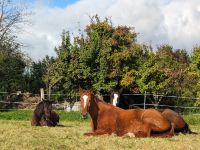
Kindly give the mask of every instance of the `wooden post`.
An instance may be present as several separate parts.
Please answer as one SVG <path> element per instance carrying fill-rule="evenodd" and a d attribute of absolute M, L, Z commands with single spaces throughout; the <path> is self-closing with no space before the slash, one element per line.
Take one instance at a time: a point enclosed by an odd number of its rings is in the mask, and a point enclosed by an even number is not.
<path fill-rule="evenodd" d="M 52 88 L 51 84 L 49 84 L 48 89 L 48 100 L 51 100 L 51 88 Z"/>
<path fill-rule="evenodd" d="M 40 89 L 41 101 L 45 99 L 44 94 L 44 89 L 42 88 Z"/>

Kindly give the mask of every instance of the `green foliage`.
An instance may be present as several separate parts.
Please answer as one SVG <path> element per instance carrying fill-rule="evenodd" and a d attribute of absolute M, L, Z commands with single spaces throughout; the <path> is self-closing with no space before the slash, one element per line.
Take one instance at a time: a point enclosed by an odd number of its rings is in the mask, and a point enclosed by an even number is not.
<path fill-rule="evenodd" d="M 0 74 L 1 78 L 0 83 L 0 91 L 13 92 L 13 91 L 22 90 L 23 88 L 24 81 L 23 78 L 25 70 L 26 63 L 22 56 L 22 54 L 17 51 L 9 51 L 2 49 L 0 49 Z"/>
<path fill-rule="evenodd" d="M 193 51 L 193 55 L 191 57 L 191 62 L 188 70 L 189 70 L 188 74 L 190 75 L 190 91 L 188 91 L 194 95 L 196 96 L 194 97 L 200 98 L 200 47 L 194 47 Z M 200 101 L 199 99 L 195 102 L 195 106 L 199 106 L 200 105 Z"/>
<path fill-rule="evenodd" d="M 200 72 L 200 47 L 195 47 L 193 50 L 193 54 L 192 59 L 193 63 Z"/>
<path fill-rule="evenodd" d="M 24 80 L 25 72 L 25 68 L 27 64 L 27 62 L 26 55 L 20 51 L 21 43 L 18 42 L 17 39 L 16 33 L 21 29 L 19 25 L 23 22 L 24 24 L 25 22 L 25 10 L 22 6 L 18 4 L 18 5 L 9 0 L 1 0 L 0 5 L 1 18 L 0 21 L 0 80 L 0 91 L 9 92 L 15 92 L 19 90 L 24 90 L 25 84 L 25 78 Z"/>
<path fill-rule="evenodd" d="M 45 93 L 65 94 L 63 95 L 51 96 L 51 99 L 57 101 L 64 99 L 71 102 L 77 98 L 79 87 L 91 89 L 98 93 L 104 93 L 109 92 L 114 88 L 120 88 L 122 87 L 131 91 L 142 93 L 145 91 L 148 93 L 191 97 L 200 97 L 200 47 L 195 47 L 192 54 L 189 56 L 185 50 L 179 49 L 174 50 L 172 46 L 166 44 L 158 46 L 158 49 L 153 49 L 151 45 L 143 44 L 139 44 L 137 41 L 137 34 L 133 28 L 125 26 L 114 26 L 109 18 L 101 19 L 96 15 L 91 17 L 90 23 L 85 28 L 84 32 L 75 37 L 71 37 L 70 32 L 64 30 L 61 35 L 61 42 L 59 46 L 55 48 L 56 57 L 52 58 L 48 56 L 41 61 L 33 62 L 32 65 L 27 65 L 27 61 L 19 50 L 19 44 L 13 41 L 1 44 L 0 47 L 0 76 L 2 77 L 0 83 L 0 89 L 3 91 L 14 91 L 18 90 L 29 91 L 34 93 L 38 93 L 41 87 L 46 89 Z M 187 100 L 189 105 L 200 105 L 199 101 L 194 102 L 188 99 L 186 100 L 178 100 L 175 104 L 185 104 Z"/>
<path fill-rule="evenodd" d="M 171 94 L 182 94 L 182 87 L 183 81 L 187 76 L 186 72 L 189 62 L 189 58 L 187 54 L 184 50 L 178 50 L 174 51 L 172 47 L 168 45 L 163 45 L 158 48 L 158 51 L 155 52 L 155 54 L 151 54 L 152 56 L 143 64 L 142 64 L 139 72 L 139 76 L 137 82 L 139 87 L 142 92 L 146 91 L 154 93 Z"/>
<path fill-rule="evenodd" d="M 137 35 L 132 29 L 126 26 L 121 26 L 113 27 L 111 21 L 106 18 L 105 20 L 101 21 L 97 15 L 91 18 L 91 23 L 85 28 L 86 34 L 84 37 L 83 35 L 74 38 L 74 42 L 72 45 L 70 42 L 70 36 L 69 32 L 63 32 L 61 45 L 56 49 L 57 57 L 55 61 L 52 65 L 57 67 L 52 69 L 54 74 L 51 77 L 51 79 L 56 79 L 61 76 L 64 78 L 53 88 L 59 87 L 62 92 L 60 93 L 70 93 L 70 95 L 75 95 L 77 92 L 78 87 L 89 88 L 93 88 L 96 92 L 105 91 L 109 91 L 113 88 L 117 86 L 122 86 L 130 88 L 135 82 L 136 74 L 140 64 L 142 63 L 140 59 L 146 57 L 147 53 L 147 49 L 143 46 L 136 43 L 136 39 Z"/>

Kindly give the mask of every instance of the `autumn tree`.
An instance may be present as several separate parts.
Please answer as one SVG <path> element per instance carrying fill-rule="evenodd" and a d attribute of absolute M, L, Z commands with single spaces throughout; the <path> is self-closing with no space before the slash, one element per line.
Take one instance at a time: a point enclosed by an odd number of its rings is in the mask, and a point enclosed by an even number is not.
<path fill-rule="evenodd" d="M 200 96 L 200 91 L 199 93 L 200 89 L 200 47 L 194 47 L 193 50 L 193 52 L 191 56 L 191 61 L 190 65 L 188 69 L 188 78 L 184 79 L 187 81 L 187 84 L 184 85 L 185 93 L 186 96 L 191 96 L 199 98 Z M 200 105 L 200 100 L 198 99 L 195 103 L 195 105 Z"/>

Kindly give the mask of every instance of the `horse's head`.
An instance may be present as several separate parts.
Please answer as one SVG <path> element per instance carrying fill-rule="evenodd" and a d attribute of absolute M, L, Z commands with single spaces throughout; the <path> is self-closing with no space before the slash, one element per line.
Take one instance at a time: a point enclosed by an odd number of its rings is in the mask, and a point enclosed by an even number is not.
<path fill-rule="evenodd" d="M 120 103 L 119 102 L 122 92 L 123 89 L 122 88 L 119 90 L 115 90 L 111 93 L 110 98 L 110 103 L 115 106 L 116 106 Z"/>
<path fill-rule="evenodd" d="M 110 96 L 110 103 L 115 106 L 117 106 L 118 102 L 119 104 L 119 100 L 120 94 L 117 92 L 112 92 Z"/>
<path fill-rule="evenodd" d="M 52 102 L 48 100 L 44 100 L 42 101 L 43 103 L 43 110 L 44 116 L 46 120 L 50 120 L 51 113 L 52 109 Z"/>
<path fill-rule="evenodd" d="M 88 112 L 90 104 L 90 103 L 93 93 L 91 90 L 87 90 L 83 89 L 80 88 L 80 94 L 81 108 L 81 113 L 83 118 L 86 119 L 87 117 Z"/>

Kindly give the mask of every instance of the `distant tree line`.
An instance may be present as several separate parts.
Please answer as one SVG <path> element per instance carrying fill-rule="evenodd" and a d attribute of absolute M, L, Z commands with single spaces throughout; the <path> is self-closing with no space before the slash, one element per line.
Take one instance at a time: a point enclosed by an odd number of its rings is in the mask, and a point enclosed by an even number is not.
<path fill-rule="evenodd" d="M 135 93 L 142 93 L 146 92 L 156 94 L 172 95 L 188 97 L 200 97 L 200 47 L 194 47 L 190 55 L 183 49 L 174 49 L 171 45 L 165 44 L 154 48 L 150 45 L 137 43 L 137 34 L 133 28 L 120 25 L 114 26 L 109 18 L 102 20 L 97 15 L 90 18 L 90 22 L 85 28 L 84 33 L 80 33 L 78 36 L 72 37 L 69 31 L 63 31 L 61 35 L 61 44 L 55 48 L 56 57 L 46 56 L 43 60 L 35 61 L 31 61 L 20 49 L 20 44 L 16 42 L 15 37 L 12 37 L 12 32 L 5 36 L 5 39 L 11 37 L 12 40 L 4 41 L 0 43 L 0 91 L 13 92 L 19 91 L 26 92 L 39 93 L 40 88 L 45 88 L 46 93 L 50 94 L 52 93 L 67 94 L 69 99 L 73 99 L 78 95 L 79 87 L 91 89 L 100 94 L 108 93 L 114 88 L 123 88 Z M 58 101 L 63 97 L 58 95 L 53 99 Z M 192 101 L 191 105 L 198 105 L 200 101 Z M 2 27 L 0 24 L 0 31 Z"/>

